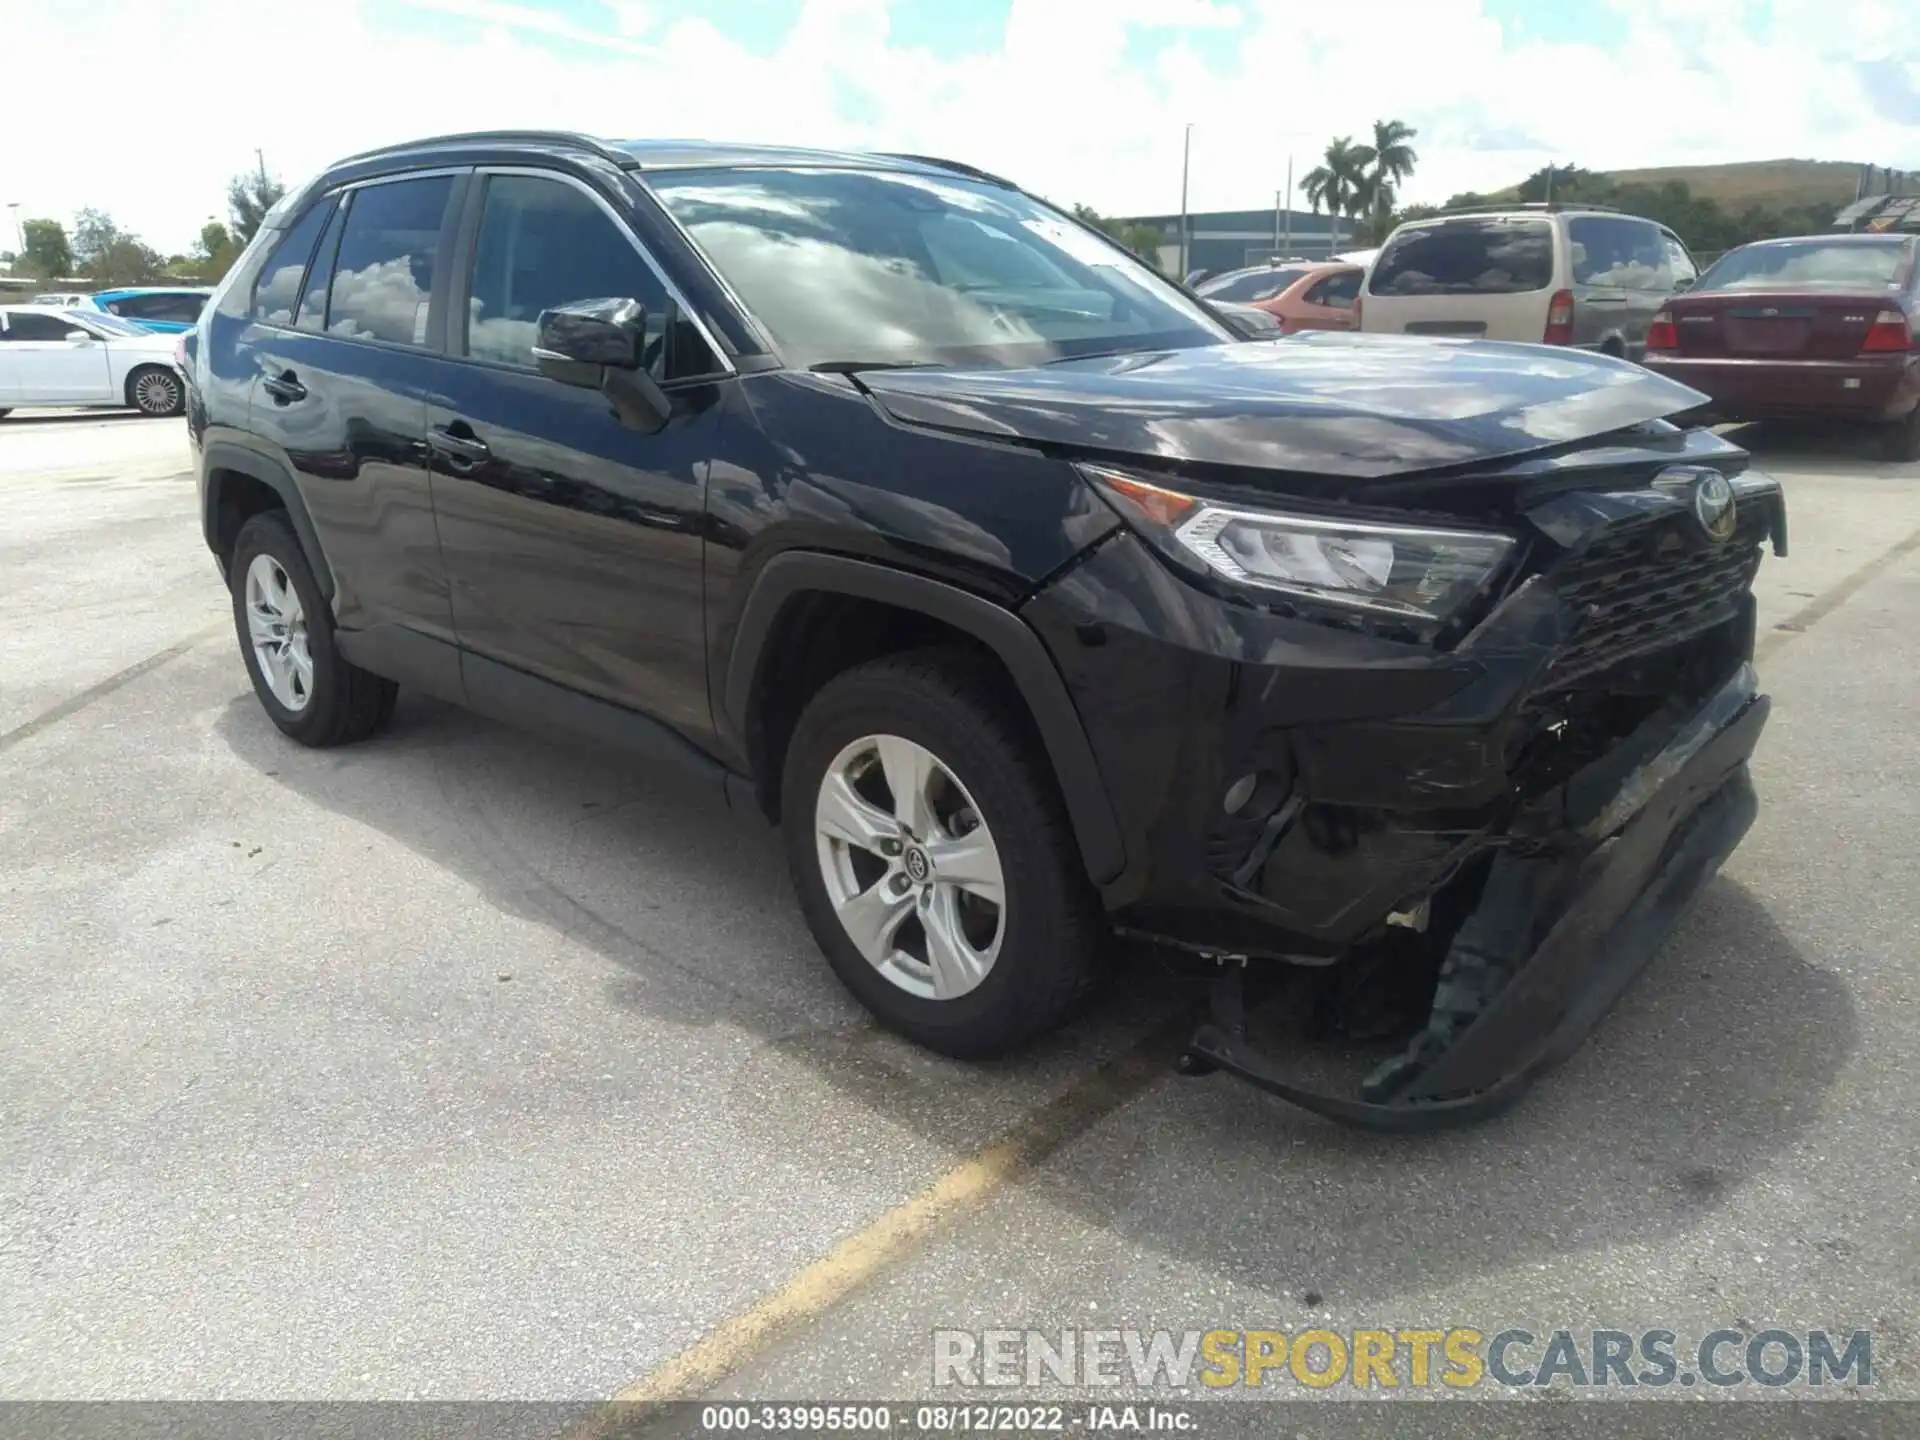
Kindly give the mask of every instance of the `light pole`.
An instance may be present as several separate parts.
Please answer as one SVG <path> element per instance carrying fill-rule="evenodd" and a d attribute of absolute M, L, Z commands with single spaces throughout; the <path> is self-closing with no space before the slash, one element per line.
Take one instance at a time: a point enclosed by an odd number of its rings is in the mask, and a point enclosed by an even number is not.
<path fill-rule="evenodd" d="M 1185 127 L 1183 146 L 1183 162 L 1181 196 L 1180 233 L 1180 282 L 1184 284 L 1191 270 L 1190 261 L 1188 202 L 1188 188 L 1192 123 L 1188 122 Z"/>
<path fill-rule="evenodd" d="M 24 251 L 24 233 L 20 218 L 21 202 L 8 202 L 8 207 L 16 237 L 16 267 L 19 260 Z"/>

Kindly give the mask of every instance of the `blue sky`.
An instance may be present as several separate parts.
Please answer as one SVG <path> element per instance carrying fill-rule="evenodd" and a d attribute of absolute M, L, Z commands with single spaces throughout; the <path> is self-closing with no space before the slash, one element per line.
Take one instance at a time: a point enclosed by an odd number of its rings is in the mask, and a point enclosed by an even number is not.
<path fill-rule="evenodd" d="M 0 95 L 2 133 L 33 134 L 58 116 L 61 144 L 0 151 L 0 201 L 64 219 L 81 205 L 103 206 L 165 250 L 184 248 L 207 215 L 224 211 L 224 182 L 264 147 L 271 168 L 294 181 L 353 149 L 424 133 L 512 125 L 926 151 L 971 160 L 1052 196 L 1120 214 L 1177 208 L 1184 126 L 1193 124 L 1191 198 L 1195 209 L 1270 206 L 1292 156 L 1302 175 L 1333 135 L 1363 135 L 1377 117 L 1416 125 L 1420 163 L 1404 198 L 1429 201 L 1509 183 L 1550 160 L 1606 168 L 1800 156 L 1920 167 L 1920 35 L 1911 0 L 305 0 L 233 19 L 230 0 L 7 0 L 9 49 L 20 54 L 116 54 L 137 33 L 144 67 L 249 97 L 221 107 L 219 123 L 174 126 L 165 158 L 130 161 L 123 110 L 76 104 L 58 66 L 18 68 Z"/>

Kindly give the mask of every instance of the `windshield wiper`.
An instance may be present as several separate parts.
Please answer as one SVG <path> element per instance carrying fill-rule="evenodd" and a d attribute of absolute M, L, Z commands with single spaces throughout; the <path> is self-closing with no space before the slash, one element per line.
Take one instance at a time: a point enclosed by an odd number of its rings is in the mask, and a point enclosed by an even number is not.
<path fill-rule="evenodd" d="M 925 361 L 849 360 L 829 360 L 816 363 L 808 367 L 811 372 L 831 374 L 852 375 L 866 371 L 924 368 L 942 368 L 939 362 Z"/>

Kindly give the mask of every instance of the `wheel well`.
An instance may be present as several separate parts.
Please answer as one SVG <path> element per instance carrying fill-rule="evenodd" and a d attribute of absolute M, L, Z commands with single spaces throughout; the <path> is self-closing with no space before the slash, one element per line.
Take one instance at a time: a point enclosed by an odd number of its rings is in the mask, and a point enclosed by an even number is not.
<path fill-rule="evenodd" d="M 214 539 L 217 553 L 223 564 L 230 560 L 240 529 L 252 516 L 271 510 L 286 510 L 285 501 L 275 489 L 253 476 L 239 471 L 224 470 L 215 472 L 214 479 L 217 483 L 214 522 Z"/>
<path fill-rule="evenodd" d="M 767 639 L 753 685 L 744 736 L 758 804 L 771 822 L 780 820 L 781 775 L 789 742 L 802 710 L 821 688 L 842 672 L 886 655 L 934 646 L 961 650 L 987 665 L 1036 745 L 1040 743 L 1029 712 L 1000 656 L 970 633 L 922 612 L 870 599 L 818 591 L 797 592 L 786 602 Z"/>

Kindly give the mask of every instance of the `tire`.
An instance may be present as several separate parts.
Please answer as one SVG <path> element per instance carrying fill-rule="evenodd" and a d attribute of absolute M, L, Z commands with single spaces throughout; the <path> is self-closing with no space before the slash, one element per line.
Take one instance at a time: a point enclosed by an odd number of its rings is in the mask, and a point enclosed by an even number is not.
<path fill-rule="evenodd" d="M 12 411 L 8 408 L 0 408 L 0 419 L 4 419 Z"/>
<path fill-rule="evenodd" d="M 384 726 L 392 715 L 398 686 L 350 663 L 335 648 L 331 611 L 322 598 L 292 526 L 282 511 L 267 511 L 249 519 L 238 534 L 229 567 L 237 638 L 255 693 L 270 719 L 284 734 L 304 745 L 321 748 L 363 740 Z"/>
<path fill-rule="evenodd" d="M 1909 462 L 1920 461 L 1920 404 L 1904 417 L 1887 425 L 1882 435 L 1882 449 L 1886 459 L 1897 462 Z"/>
<path fill-rule="evenodd" d="M 183 412 L 185 407 L 184 385 L 178 374 L 166 365 L 142 365 L 128 375 L 126 386 L 126 401 L 129 406 L 150 417 L 174 416 Z"/>
<path fill-rule="evenodd" d="M 792 735 L 782 776 L 782 830 L 790 870 L 808 926 L 840 980 L 883 1025 L 934 1051 L 967 1059 L 1002 1054 L 1056 1026 L 1091 989 L 1106 928 L 1044 754 L 1003 700 L 1003 682 L 988 664 L 961 651 L 912 651 L 865 664 L 833 678 L 807 704 Z M 872 850 L 844 844 L 820 826 L 822 795 L 836 815 L 834 779 L 857 772 L 868 819 L 889 835 Z M 920 748 L 936 773 L 920 794 L 935 796 L 913 837 L 901 837 L 889 777 L 904 746 Z M 842 905 L 877 913 L 875 900 L 904 881 L 907 913 L 878 943 L 887 960 L 870 959 L 842 920 Z M 935 935 L 956 935 L 965 942 L 971 988 L 951 983 L 960 967 L 934 967 Z M 939 878 L 940 858 L 917 887 L 912 869 L 913 838 L 934 842 L 920 852 L 952 861 L 950 877 L 971 866 L 967 880 Z M 976 834 L 997 857 L 1000 902 L 987 900 Z M 888 757 L 860 750 L 873 741 L 885 741 Z M 876 850 L 897 842 L 901 852 L 890 860 Z"/>

